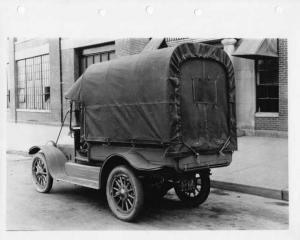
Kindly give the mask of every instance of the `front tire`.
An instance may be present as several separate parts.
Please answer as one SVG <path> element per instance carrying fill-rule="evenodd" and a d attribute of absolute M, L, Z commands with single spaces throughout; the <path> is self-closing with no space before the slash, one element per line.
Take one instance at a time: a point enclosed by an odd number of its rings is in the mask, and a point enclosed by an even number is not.
<path fill-rule="evenodd" d="M 49 172 L 49 171 L 45 157 L 42 153 L 38 153 L 33 156 L 32 167 L 32 178 L 35 188 L 38 192 L 45 193 L 49 192 L 52 188 L 53 183 L 53 179 Z"/>
<path fill-rule="evenodd" d="M 109 207 L 114 215 L 118 218 L 124 221 L 132 221 L 137 218 L 142 208 L 144 201 L 144 194 L 141 182 L 132 170 L 132 169 L 125 165 L 121 165 L 114 168 L 110 173 L 107 181 L 106 188 L 106 195 Z"/>
<path fill-rule="evenodd" d="M 200 173 L 196 173 L 189 177 L 180 180 L 178 184 L 175 187 L 175 191 L 179 199 L 183 202 L 188 206 L 193 207 L 195 207 L 205 202 L 207 199 L 210 192 L 210 181 L 209 172 L 202 172 Z"/>

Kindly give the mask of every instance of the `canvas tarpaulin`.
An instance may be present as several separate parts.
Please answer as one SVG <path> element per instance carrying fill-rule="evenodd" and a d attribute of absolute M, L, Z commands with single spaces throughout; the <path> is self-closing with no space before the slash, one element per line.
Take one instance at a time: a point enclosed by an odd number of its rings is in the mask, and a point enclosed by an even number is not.
<path fill-rule="evenodd" d="M 85 137 L 87 141 L 102 141 L 129 143 L 149 143 L 173 146 L 173 151 L 181 151 L 185 146 L 182 136 L 182 128 L 181 103 L 180 89 L 181 83 L 180 69 L 182 64 L 190 59 L 207 59 L 218 62 L 225 69 L 226 77 L 226 89 L 224 89 L 228 103 L 228 114 L 226 118 L 230 140 L 231 150 L 236 149 L 235 89 L 233 68 L 230 60 L 226 53 L 220 49 L 209 45 L 190 43 L 186 43 L 175 47 L 146 52 L 102 63 L 91 65 L 86 71 L 74 84 L 66 94 L 65 98 L 82 103 L 85 113 L 85 121 L 82 126 L 85 130 Z M 214 148 L 220 148 L 226 139 L 222 139 Z M 204 143 L 201 149 L 208 144 Z"/>

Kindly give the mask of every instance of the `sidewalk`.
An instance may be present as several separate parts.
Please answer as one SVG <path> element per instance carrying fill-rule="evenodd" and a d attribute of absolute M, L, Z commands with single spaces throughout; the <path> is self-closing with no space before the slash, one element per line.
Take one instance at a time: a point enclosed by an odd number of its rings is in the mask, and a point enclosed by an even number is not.
<path fill-rule="evenodd" d="M 280 138 L 259 137 L 251 136 L 238 137 L 238 151 L 234 152 L 232 164 L 228 167 L 212 169 L 212 186 L 223 189 L 247 193 L 271 198 L 288 200 L 288 139 Z M 27 151 L 32 145 L 43 145 L 49 140 L 56 140 L 59 130 L 59 126 L 51 126 L 17 123 L 7 123 L 7 150 Z M 68 134 L 69 130 L 67 127 L 64 127 L 58 143 L 68 143 L 72 144 L 73 140 Z"/>
<path fill-rule="evenodd" d="M 246 136 L 238 138 L 238 150 L 233 155 L 233 160 L 230 166 L 223 168 L 212 169 L 212 180 L 213 178 L 212 186 L 230 190 L 248 193 L 277 199 L 288 200 L 288 139 L 284 138 L 256 137 L 254 136 Z"/>
<path fill-rule="evenodd" d="M 56 141 L 60 128 L 59 126 L 41 125 L 35 124 L 17 123 L 13 123 L 7 122 L 7 150 L 24 151 L 28 152 L 29 148 L 35 145 L 42 145 L 46 144 L 49 140 Z M 68 135 L 69 131 L 69 127 L 63 127 L 58 143 L 62 144 L 73 143 L 73 139 Z"/>

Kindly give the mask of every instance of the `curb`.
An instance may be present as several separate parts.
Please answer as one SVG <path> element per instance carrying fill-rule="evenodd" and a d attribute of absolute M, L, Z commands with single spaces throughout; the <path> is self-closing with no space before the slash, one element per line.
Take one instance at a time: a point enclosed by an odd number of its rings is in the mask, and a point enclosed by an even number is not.
<path fill-rule="evenodd" d="M 7 149 L 6 154 L 13 154 L 20 155 L 24 157 L 29 157 L 30 155 L 29 156 L 28 151 L 18 150 L 8 150 Z"/>
<path fill-rule="evenodd" d="M 280 200 L 289 201 L 289 191 L 285 189 L 284 190 L 272 189 L 254 186 L 225 182 L 212 180 L 211 183 L 211 187 L 226 190 L 244 193 L 254 195 Z"/>

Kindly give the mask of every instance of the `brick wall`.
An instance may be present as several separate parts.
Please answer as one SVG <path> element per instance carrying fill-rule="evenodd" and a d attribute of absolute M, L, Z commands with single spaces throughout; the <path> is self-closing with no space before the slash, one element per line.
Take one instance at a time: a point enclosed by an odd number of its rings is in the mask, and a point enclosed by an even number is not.
<path fill-rule="evenodd" d="M 53 113 L 51 112 L 41 112 L 25 111 L 21 111 L 17 110 L 17 122 L 35 123 L 42 124 L 54 124 L 59 123 L 59 121 L 58 119 L 56 123 L 53 119 Z"/>
<path fill-rule="evenodd" d="M 256 117 L 255 120 L 255 129 L 258 130 L 278 130 L 279 128 L 279 124 L 278 117 Z"/>
<path fill-rule="evenodd" d="M 279 67 L 279 117 L 255 117 L 255 130 L 264 130 L 283 131 L 287 131 L 288 129 L 288 74 L 288 66 L 287 59 L 288 55 L 287 48 L 287 39 L 279 39 L 278 43 Z"/>
<path fill-rule="evenodd" d="M 282 131 L 287 131 L 288 129 L 288 49 L 287 51 L 288 46 L 287 39 L 280 39 L 279 42 L 279 120 L 279 130 Z"/>

